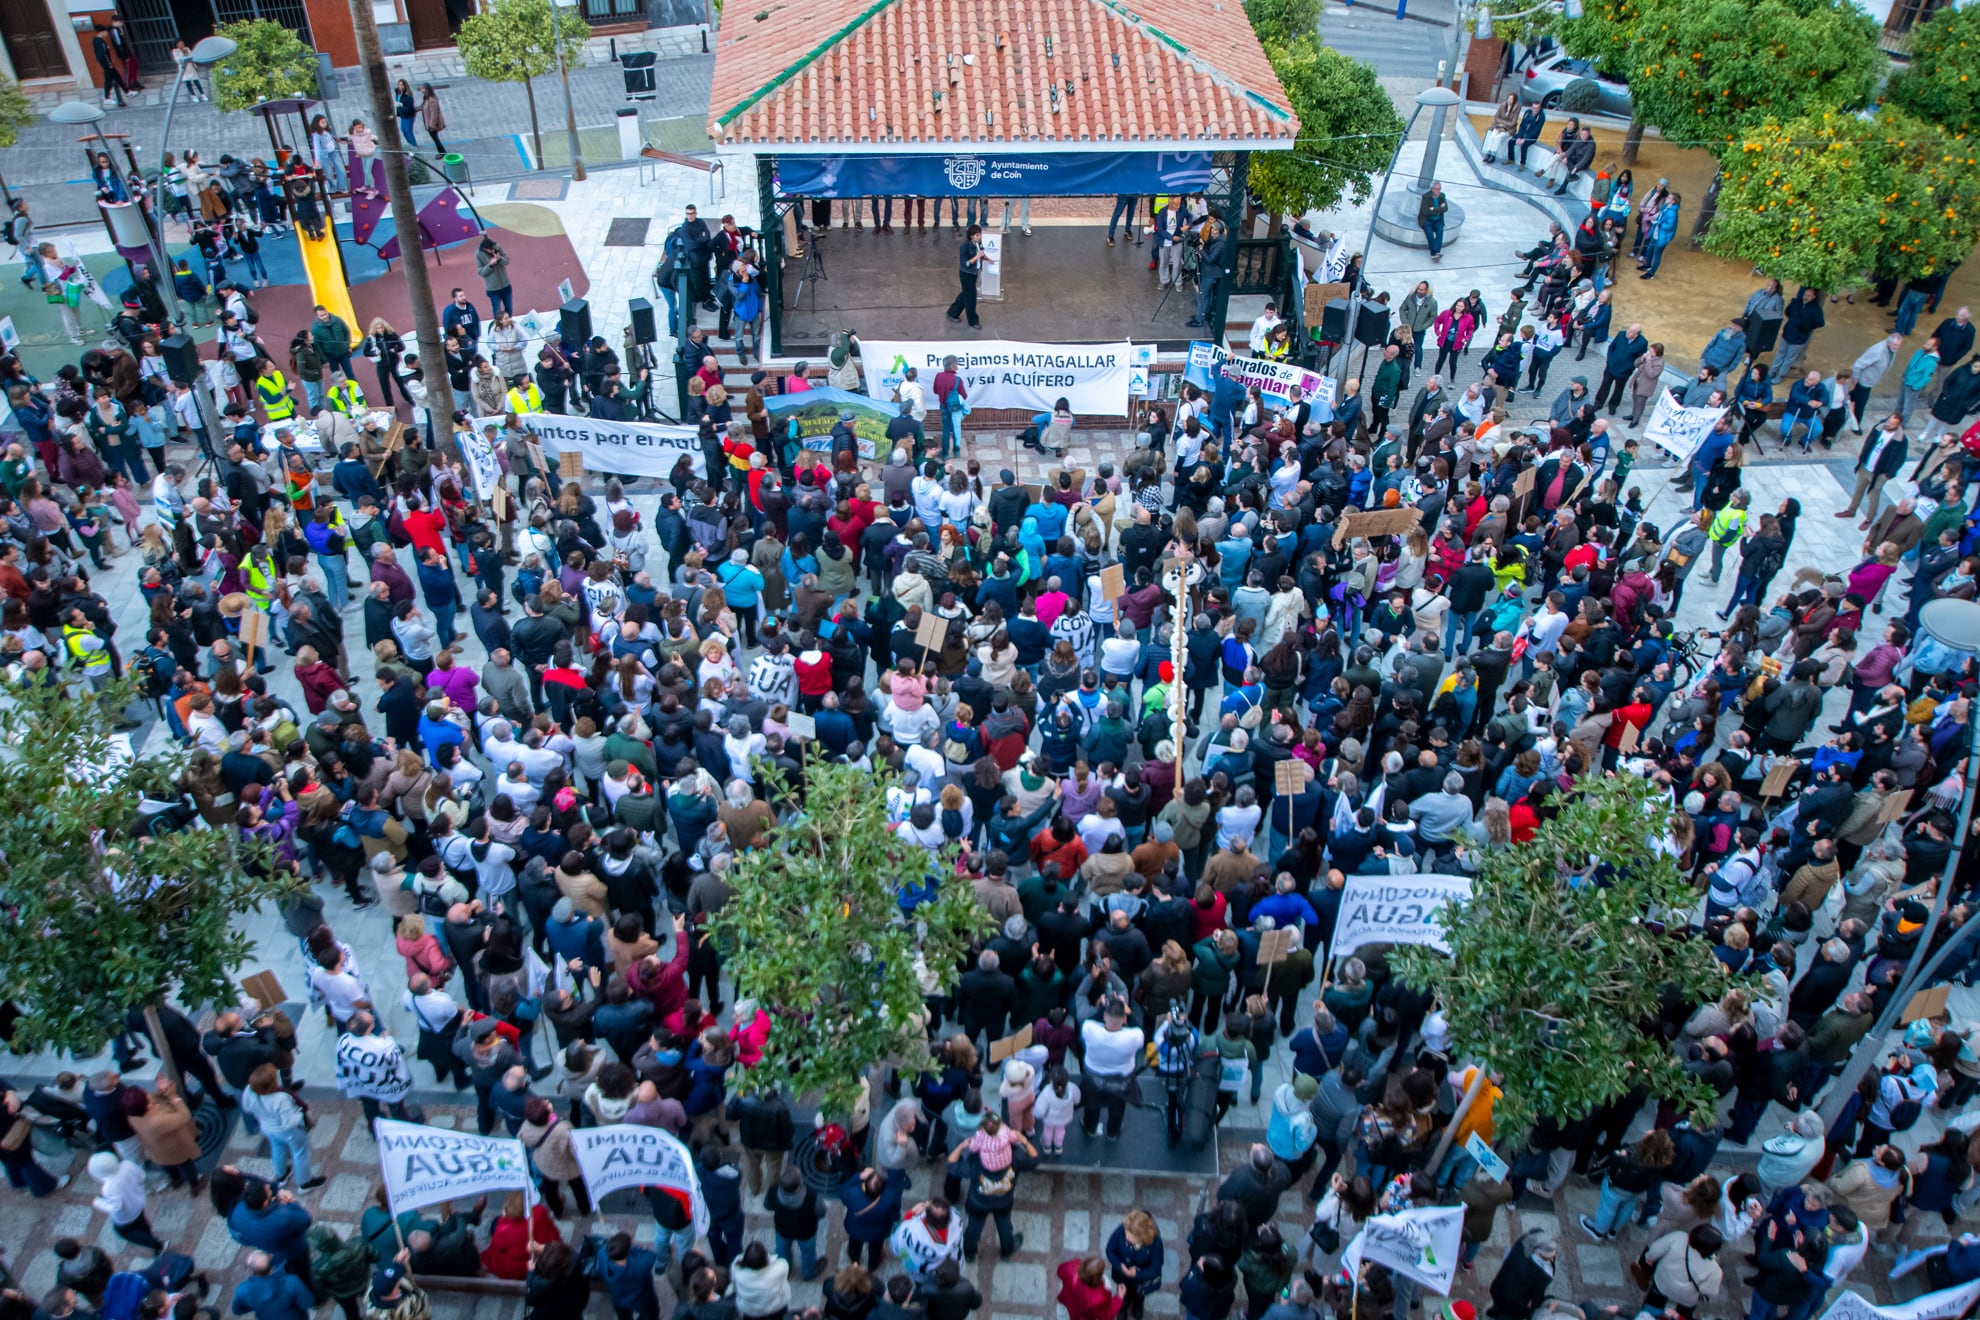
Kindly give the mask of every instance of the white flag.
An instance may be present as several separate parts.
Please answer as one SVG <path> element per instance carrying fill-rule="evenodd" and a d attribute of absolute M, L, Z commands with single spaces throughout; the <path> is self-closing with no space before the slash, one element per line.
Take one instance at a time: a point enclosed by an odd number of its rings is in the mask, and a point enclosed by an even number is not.
<path fill-rule="evenodd" d="M 520 1189 L 533 1201 L 534 1187 L 525 1150 L 518 1139 L 481 1136 L 380 1118 L 373 1122 L 383 1179 L 394 1215 L 444 1201 L 472 1198 L 487 1192 Z"/>
<path fill-rule="evenodd" d="M 1392 1215 L 1371 1216 L 1343 1253 L 1343 1265 L 1352 1277 L 1358 1277 L 1360 1263 L 1365 1259 L 1407 1276 L 1439 1294 L 1448 1295 L 1457 1268 L 1461 1246 L 1463 1207 L 1453 1206 L 1412 1209 Z"/>

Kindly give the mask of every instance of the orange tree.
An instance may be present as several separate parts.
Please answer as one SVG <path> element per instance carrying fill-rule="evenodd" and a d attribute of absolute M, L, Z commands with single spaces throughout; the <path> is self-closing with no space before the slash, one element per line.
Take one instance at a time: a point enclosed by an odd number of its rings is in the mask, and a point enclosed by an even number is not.
<path fill-rule="evenodd" d="M 1980 9 L 1945 7 L 1911 30 L 1911 63 L 1891 79 L 1885 92 L 1888 103 L 1957 134 L 1970 135 L 1980 128 Z"/>
<path fill-rule="evenodd" d="M 1722 151 L 1749 125 L 1766 116 L 1787 121 L 1821 109 L 1851 110 L 1869 104 L 1885 65 L 1873 20 L 1845 0 L 1641 0 L 1642 8 L 1629 35 L 1628 74 L 1636 112 L 1646 122 L 1658 126 L 1667 141 Z"/>
<path fill-rule="evenodd" d="M 1860 281 L 1866 273 L 1903 279 L 1931 274 L 1966 257 L 1976 242 L 1975 214 L 1980 214 L 1980 175 L 1971 143 L 1888 106 L 1873 119 L 1834 111 L 1813 112 L 1785 122 L 1770 118 L 1747 130 L 1723 153 L 1719 211 L 1705 244 L 1709 250 L 1757 265 L 1778 278 L 1821 288 L 1843 287 Z"/>

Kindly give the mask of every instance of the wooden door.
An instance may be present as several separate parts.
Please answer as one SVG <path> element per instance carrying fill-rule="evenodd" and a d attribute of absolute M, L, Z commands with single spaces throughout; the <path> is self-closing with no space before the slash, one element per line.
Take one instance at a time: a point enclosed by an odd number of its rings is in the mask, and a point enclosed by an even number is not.
<path fill-rule="evenodd" d="M 72 73 L 67 63 L 46 0 L 15 0 L 11 4 L 0 5 L 0 34 L 18 80 L 70 77 Z"/>
<path fill-rule="evenodd" d="M 453 39 L 445 0 L 405 0 L 414 49 L 421 50 L 450 46 Z"/>

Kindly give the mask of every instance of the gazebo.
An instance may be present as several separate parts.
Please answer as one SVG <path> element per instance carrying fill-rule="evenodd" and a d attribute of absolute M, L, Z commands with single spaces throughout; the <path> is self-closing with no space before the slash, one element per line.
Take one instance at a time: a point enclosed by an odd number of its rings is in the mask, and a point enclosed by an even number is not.
<path fill-rule="evenodd" d="M 1209 312 L 1210 329 L 1192 334 L 1182 323 L 1195 311 L 1193 295 L 1163 298 L 1151 278 L 1125 279 L 1149 251 L 1107 252 L 1102 225 L 1054 226 L 1003 244 L 1008 279 L 1004 305 L 985 303 L 999 334 L 1041 340 L 1117 339 L 1125 329 L 1138 340 L 1175 343 L 1221 335 L 1231 292 L 1247 292 L 1268 264 L 1274 288 L 1284 270 L 1245 247 L 1279 245 L 1241 237 L 1249 155 L 1291 147 L 1299 124 L 1238 0 L 1020 0 L 819 0 L 803 6 L 730 7 L 718 43 L 708 128 L 720 149 L 755 151 L 766 255 L 770 351 L 822 344 L 852 310 L 881 310 L 922 322 L 955 292 L 953 245 L 867 231 L 853 240 L 831 239 L 826 289 L 835 306 L 821 313 L 800 311 L 784 286 L 806 280 L 805 303 L 817 300 L 817 265 L 784 270 L 788 218 L 800 207 L 823 201 L 866 209 L 866 198 L 929 198 L 940 211 L 979 200 L 997 225 L 1004 200 L 1131 195 L 1144 199 L 1137 220 L 1146 225 L 1148 198 L 1173 193 L 1201 194 L 1227 226 L 1226 272 Z"/>

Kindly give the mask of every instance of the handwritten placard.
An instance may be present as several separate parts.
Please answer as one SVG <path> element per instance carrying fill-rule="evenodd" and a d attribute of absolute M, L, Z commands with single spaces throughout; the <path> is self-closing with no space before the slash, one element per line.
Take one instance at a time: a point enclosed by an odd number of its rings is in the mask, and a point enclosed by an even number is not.
<path fill-rule="evenodd" d="M 1104 566 L 1100 575 L 1100 589 L 1102 598 L 1107 601 L 1118 601 L 1127 591 L 1124 565 L 1117 563 Z"/>
<path fill-rule="evenodd" d="M 916 630 L 915 639 L 916 644 L 926 650 L 938 650 L 943 646 L 948 630 L 948 621 L 940 616 L 932 613 L 923 613 Z"/>
<path fill-rule="evenodd" d="M 559 475 L 568 479 L 578 479 L 583 477 L 585 473 L 583 452 L 573 449 L 568 449 L 560 452 L 558 464 Z"/>
<path fill-rule="evenodd" d="M 1029 1023 L 1014 1034 L 990 1042 L 989 1060 L 992 1065 L 1000 1064 L 1015 1054 L 1029 1047 L 1033 1039 L 1033 1027 Z"/>
<path fill-rule="evenodd" d="M 1762 799 L 1779 796 L 1783 794 L 1802 764 L 1794 758 L 1781 758 L 1769 771 L 1762 784 L 1759 795 Z"/>

